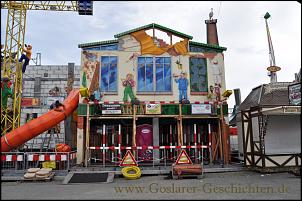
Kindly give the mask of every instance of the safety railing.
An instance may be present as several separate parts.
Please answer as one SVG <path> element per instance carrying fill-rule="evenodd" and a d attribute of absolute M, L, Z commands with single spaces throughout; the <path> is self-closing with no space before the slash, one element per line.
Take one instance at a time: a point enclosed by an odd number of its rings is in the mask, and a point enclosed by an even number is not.
<path fill-rule="evenodd" d="M 26 156 L 24 152 L 2 152 L 1 155 L 1 172 L 15 172 L 24 171 L 26 164 Z"/>
<path fill-rule="evenodd" d="M 96 147 L 90 147 L 87 149 L 88 153 L 88 165 L 101 165 L 104 167 L 118 167 L 126 153 L 127 150 L 131 150 L 133 154 L 138 165 L 149 166 L 169 166 L 173 163 L 175 163 L 181 150 L 184 149 L 193 163 L 203 164 L 204 160 L 206 159 L 205 156 L 208 156 L 209 146 L 198 144 L 200 145 L 192 146 L 188 145 L 184 146 L 131 146 L 124 146 Z M 149 157 L 143 157 L 139 156 L 139 151 L 144 152 L 150 152 L 144 155 Z M 152 153 L 156 151 L 159 153 Z"/>
<path fill-rule="evenodd" d="M 1 172 L 4 173 L 20 172 L 24 171 L 29 168 L 37 168 L 48 167 L 52 168 L 54 172 L 60 173 L 64 173 L 68 172 L 71 168 L 76 165 L 76 151 L 70 152 L 1 152 Z"/>

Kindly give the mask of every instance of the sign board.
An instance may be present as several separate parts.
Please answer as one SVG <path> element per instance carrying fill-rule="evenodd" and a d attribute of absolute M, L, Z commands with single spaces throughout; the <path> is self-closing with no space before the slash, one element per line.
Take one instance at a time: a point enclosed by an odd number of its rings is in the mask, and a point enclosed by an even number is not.
<path fill-rule="evenodd" d="M 134 157 L 130 151 L 131 150 L 127 150 L 127 151 L 121 162 L 119 166 L 121 167 L 124 166 L 138 166 L 136 160 L 135 161 Z"/>
<path fill-rule="evenodd" d="M 192 104 L 191 107 L 191 113 L 194 114 L 212 114 L 212 108 L 211 104 Z"/>
<path fill-rule="evenodd" d="M 297 106 L 284 106 L 283 109 L 284 113 L 299 114 L 301 113 L 301 107 Z"/>
<path fill-rule="evenodd" d="M 103 104 L 102 107 L 102 114 L 119 114 L 123 113 L 121 111 L 121 105 L 117 104 Z"/>
<path fill-rule="evenodd" d="M 159 104 L 146 104 L 146 114 L 161 114 L 161 105 Z"/>
<path fill-rule="evenodd" d="M 271 72 L 276 72 L 281 70 L 281 68 L 277 66 L 269 66 L 271 67 L 267 67 L 267 70 Z"/>
<path fill-rule="evenodd" d="M 22 98 L 21 101 L 21 107 L 25 107 L 36 106 L 40 105 L 40 100 L 37 98 Z"/>
<path fill-rule="evenodd" d="M 299 83 L 292 84 L 288 86 L 289 103 L 291 105 L 301 105 L 301 82 Z"/>
<path fill-rule="evenodd" d="M 175 164 L 177 165 L 184 164 L 193 164 L 190 158 L 187 153 L 183 148 L 180 154 L 177 159 Z"/>

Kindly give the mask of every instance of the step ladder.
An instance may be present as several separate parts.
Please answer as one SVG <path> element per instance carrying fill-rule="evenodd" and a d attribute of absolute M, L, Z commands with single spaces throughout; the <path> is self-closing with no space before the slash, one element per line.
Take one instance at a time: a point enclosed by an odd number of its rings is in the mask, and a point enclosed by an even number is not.
<path fill-rule="evenodd" d="M 53 139 L 55 144 L 56 146 L 56 144 L 59 140 L 59 133 L 55 131 L 55 127 L 54 127 L 50 129 L 50 133 L 48 130 L 44 137 L 41 144 L 40 148 L 40 152 L 42 152 L 43 149 L 49 150 L 50 148 L 50 146 Z"/>

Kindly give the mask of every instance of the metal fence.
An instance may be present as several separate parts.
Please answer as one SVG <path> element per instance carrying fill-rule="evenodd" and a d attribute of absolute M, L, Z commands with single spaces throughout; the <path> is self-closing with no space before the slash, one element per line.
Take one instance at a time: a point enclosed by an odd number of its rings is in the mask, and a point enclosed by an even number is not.
<path fill-rule="evenodd" d="M 70 152 L 1 152 L 1 170 L 2 174 L 5 173 L 23 172 L 27 169 L 32 168 L 36 168 L 49 167 L 53 168 L 53 171 L 59 173 L 67 173 L 72 167 L 76 165 L 76 151 Z"/>

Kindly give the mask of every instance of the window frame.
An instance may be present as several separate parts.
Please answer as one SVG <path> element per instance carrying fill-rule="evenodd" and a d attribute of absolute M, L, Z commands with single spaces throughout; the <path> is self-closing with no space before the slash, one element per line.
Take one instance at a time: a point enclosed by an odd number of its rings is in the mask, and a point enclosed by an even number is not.
<path fill-rule="evenodd" d="M 209 88 L 208 83 L 209 85 L 208 80 L 208 59 L 206 58 L 199 58 L 189 57 L 189 68 L 190 84 L 190 95 L 207 95 L 209 91 L 208 86 Z M 206 81 L 205 81 L 206 83 L 206 91 L 193 92 L 192 89 L 192 83 L 191 79 L 193 78 L 191 75 L 191 59 L 204 59 L 205 63 L 206 73 L 206 77 L 205 75 Z"/>
<path fill-rule="evenodd" d="M 99 81 L 99 88 L 102 94 L 103 93 L 105 95 L 117 95 L 118 93 L 119 88 L 119 84 L 118 79 L 119 71 L 118 67 L 119 59 L 117 55 L 101 55 L 99 58 L 100 62 Z M 109 61 L 110 61 L 110 57 L 116 57 L 116 62 L 117 60 L 116 65 L 116 91 L 102 91 L 102 79 L 101 81 L 102 75 L 102 57 L 109 57 Z M 109 90 L 109 86 L 108 84 L 108 88 Z M 109 77 L 109 74 L 108 75 Z M 109 83 L 109 80 L 108 81 Z"/>
<path fill-rule="evenodd" d="M 137 82 L 136 90 L 136 94 L 141 95 L 172 95 L 173 93 L 173 88 L 172 67 L 172 57 L 164 56 L 139 56 L 137 59 L 137 74 L 136 78 Z M 170 62 L 171 76 L 170 85 L 171 83 L 171 90 L 169 91 L 156 91 L 156 58 L 170 58 Z M 138 85 L 139 77 L 138 79 L 139 74 L 138 72 L 139 64 L 138 59 L 141 58 L 148 58 L 146 57 L 152 58 L 152 62 L 153 84 L 153 91 L 139 91 Z M 165 64 L 164 62 L 163 64 Z"/>

